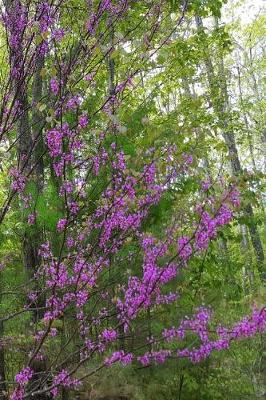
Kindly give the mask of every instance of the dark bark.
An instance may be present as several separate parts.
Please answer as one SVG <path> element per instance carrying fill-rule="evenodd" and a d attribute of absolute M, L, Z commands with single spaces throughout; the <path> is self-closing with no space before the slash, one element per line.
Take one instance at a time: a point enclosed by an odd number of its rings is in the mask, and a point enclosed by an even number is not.
<path fill-rule="evenodd" d="M 43 94 L 43 80 L 41 74 L 42 70 L 44 66 L 44 58 L 41 54 L 37 57 L 36 64 L 36 70 L 34 76 L 32 91 L 32 133 L 34 144 L 34 155 L 35 171 L 36 182 L 40 191 L 43 187 L 44 173 L 44 164 L 43 159 L 44 145 L 42 132 L 43 120 L 42 115 L 38 109 L 37 105 L 41 101 Z"/>
<path fill-rule="evenodd" d="M 44 147 L 42 129 L 43 131 L 43 118 L 37 106 L 43 95 L 43 80 L 41 74 L 42 69 L 44 66 L 44 57 L 40 52 L 36 58 L 35 69 L 33 78 L 32 93 L 32 134 L 33 146 L 32 161 L 34 164 L 34 168 L 32 174 L 32 179 L 35 184 L 38 191 L 38 196 L 42 194 L 42 192 L 44 181 L 44 166 L 43 157 Z M 46 301 L 45 296 L 42 290 L 42 284 L 33 277 L 40 266 L 40 258 L 38 254 L 38 250 L 41 243 L 43 235 L 42 230 L 35 226 L 35 232 L 32 234 L 25 232 L 23 247 L 24 257 L 24 264 L 27 270 L 29 279 L 33 281 L 33 290 L 38 293 L 36 304 L 36 309 L 32 315 L 33 322 L 36 323 L 42 319 L 44 314 Z M 43 374 L 46 370 L 47 366 L 46 360 L 38 361 L 34 359 L 32 366 L 35 372 L 34 379 L 30 384 L 28 388 L 29 391 L 36 390 L 36 385 L 41 386 L 41 379 Z M 46 393 L 41 395 L 35 396 L 36 400 L 46 400 L 51 397 Z"/>
<path fill-rule="evenodd" d="M 12 77 L 12 86 L 13 94 L 19 103 L 20 111 L 17 122 L 17 155 L 19 172 L 25 175 L 31 173 L 30 179 L 35 182 L 37 187 L 42 186 L 43 178 L 43 164 L 40 149 L 42 143 L 40 125 L 40 117 L 36 105 L 42 95 L 42 79 L 40 73 L 44 61 L 42 56 L 37 53 L 34 73 L 32 92 L 33 109 L 32 110 L 32 131 L 30 123 L 28 95 L 29 87 L 26 77 L 26 59 L 23 48 L 23 33 L 22 31 L 16 51 L 10 48 L 10 64 L 11 68 L 19 66 L 19 75 Z M 33 278 L 39 265 L 38 248 L 41 240 L 40 236 L 41 234 L 36 228 L 34 235 L 26 229 L 23 236 L 22 244 L 23 262 L 27 278 L 27 287 L 34 290 L 41 291 L 40 282 Z M 29 384 L 27 389 L 29 392 L 41 382 L 42 372 L 46 370 L 46 362 L 34 360 L 32 366 L 34 373 L 34 377 Z M 43 317 L 43 309 L 38 309 L 43 306 L 45 301 L 43 297 L 39 296 L 35 305 L 36 309 L 32 314 L 32 319 L 35 324 Z M 16 15 L 20 2 L 14 2 L 11 0 L 5 0 L 6 11 L 12 15 Z M 35 396 L 35 400 L 42 400 L 48 396 Z"/>
<path fill-rule="evenodd" d="M 11 82 L 11 86 L 14 99 L 14 104 L 16 103 L 18 108 L 16 112 L 17 118 L 17 159 L 18 169 L 20 173 L 25 174 L 30 171 L 31 162 L 30 164 L 31 155 L 32 141 L 28 113 L 28 103 L 25 79 L 25 61 L 23 51 L 23 31 L 21 31 L 20 36 L 17 38 L 18 44 L 15 51 L 12 47 L 9 47 L 9 54 Z M 15 2 L 11 0 L 5 0 L 4 5 L 9 18 L 14 21 L 15 16 L 18 11 L 18 9 L 21 5 L 20 1 Z M 24 247 L 25 240 L 23 239 L 22 247 L 23 249 L 24 261 L 27 261 L 27 268 L 28 264 L 32 263 L 32 256 L 27 253 L 30 241 L 27 241 L 26 252 Z M 1 367 L 2 373 L 0 374 L 5 376 L 5 361 L 4 348 L 1 349 Z M 13 34 L 12 30 L 14 27 L 11 23 L 8 34 L 10 43 L 10 38 Z M 15 67 L 18 72 L 12 76 Z M 3 333 L 3 326 L 0 327 Z"/>
<path fill-rule="evenodd" d="M 32 161 L 34 164 L 32 175 L 32 179 L 35 184 L 38 191 L 38 196 L 41 195 L 44 182 L 44 168 L 43 155 L 44 147 L 42 130 L 43 128 L 43 118 L 37 106 L 43 95 L 43 80 L 41 74 L 42 69 L 44 66 L 44 56 L 39 52 L 36 57 L 35 69 L 33 78 L 32 91 L 32 134 L 33 146 Z M 25 232 L 24 242 L 23 246 L 24 252 L 24 264 L 27 270 L 30 281 L 32 278 L 35 286 L 32 288 L 40 294 L 36 302 L 37 309 L 33 314 L 33 320 L 36 322 L 43 318 L 45 302 L 45 296 L 41 294 L 42 288 L 39 281 L 34 279 L 34 275 L 39 267 L 40 265 L 40 258 L 38 255 L 38 250 L 42 240 L 43 235 L 41 229 L 35 228 L 34 234 L 29 234 Z"/>

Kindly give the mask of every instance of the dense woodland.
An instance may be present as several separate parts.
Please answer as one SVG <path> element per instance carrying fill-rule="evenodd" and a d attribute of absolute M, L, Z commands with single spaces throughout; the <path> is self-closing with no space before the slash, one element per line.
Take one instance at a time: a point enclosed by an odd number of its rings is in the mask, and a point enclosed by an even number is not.
<path fill-rule="evenodd" d="M 0 400 L 46 399 L 79 400 L 237 400 L 266 398 L 266 347 L 265 236 L 266 111 L 265 82 L 266 15 L 263 1 L 182 0 L 2 0 L 0 14 L 0 389 Z"/>

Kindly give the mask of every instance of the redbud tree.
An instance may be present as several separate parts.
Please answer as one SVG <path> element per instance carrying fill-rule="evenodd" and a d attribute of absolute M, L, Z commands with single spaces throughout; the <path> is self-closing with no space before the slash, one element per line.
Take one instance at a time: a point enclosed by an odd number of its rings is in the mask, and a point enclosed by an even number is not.
<path fill-rule="evenodd" d="M 190 205 L 190 213 L 168 213 L 168 222 L 162 223 L 158 235 L 151 233 L 147 222 L 152 209 L 186 177 L 195 177 L 197 163 L 192 150 L 185 152 L 170 141 L 140 148 L 132 154 L 128 144 L 136 139 L 130 134 L 124 121 L 142 104 L 135 94 L 143 83 L 143 76 L 149 76 L 159 51 L 171 43 L 185 19 L 194 12 L 207 11 L 209 3 L 200 6 L 194 1 L 175 2 L 174 13 L 169 1 L 104 0 L 100 1 L 39 1 L 4 0 L 1 10 L 1 37 L 3 48 L 3 75 L 1 79 L 1 149 L 4 153 L 4 183 L 0 219 L 2 225 L 8 220 L 15 224 L 19 221 L 21 262 L 24 269 L 23 281 L 1 318 L 1 397 L 16 400 L 26 399 L 59 398 L 64 389 L 78 387 L 91 375 L 114 364 L 144 366 L 166 362 L 170 358 L 186 358 L 195 363 L 207 358 L 212 352 L 229 348 L 230 343 L 265 331 L 266 309 L 255 309 L 230 327 L 213 321 L 213 309 L 205 306 L 196 308 L 191 315 L 175 320 L 155 335 L 144 337 L 142 346 L 126 346 L 138 328 L 140 319 L 146 311 L 153 312 L 179 303 L 181 295 L 175 283 L 181 274 L 186 274 L 192 258 L 201 256 L 223 227 L 231 223 L 240 205 L 240 195 L 235 185 L 227 186 L 220 175 L 217 180 L 220 191 L 211 192 L 213 182 L 205 180 L 199 185 Z M 15 320 L 26 332 L 28 340 L 21 348 L 19 366 L 8 373 L 5 369 L 5 359 L 10 344 L 5 333 L 6 325 Z M 71 321 L 73 329 L 66 334 L 65 321 Z M 2 274 L 9 273 L 4 259 L 1 264 Z M 147 123 L 148 117 L 143 117 L 142 124 Z"/>

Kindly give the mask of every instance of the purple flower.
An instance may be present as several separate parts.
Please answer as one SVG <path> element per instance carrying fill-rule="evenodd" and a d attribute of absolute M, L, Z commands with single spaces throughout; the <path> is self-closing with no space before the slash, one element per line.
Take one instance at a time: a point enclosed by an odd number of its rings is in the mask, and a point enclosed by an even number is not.
<path fill-rule="evenodd" d="M 57 230 L 60 232 L 64 230 L 66 228 L 67 224 L 67 220 L 65 219 L 60 219 L 57 224 Z"/>
<path fill-rule="evenodd" d="M 55 29 L 52 34 L 52 36 L 55 40 L 56 42 L 60 42 L 64 37 L 65 36 L 65 32 L 63 28 L 57 28 L 59 29 Z"/>
<path fill-rule="evenodd" d="M 55 397 L 58 395 L 59 391 L 59 387 L 72 388 L 73 388 L 77 387 L 80 383 L 81 382 L 77 379 L 71 377 L 67 370 L 63 370 L 60 372 L 54 377 L 53 382 L 53 388 L 51 391 L 52 395 Z"/>
<path fill-rule="evenodd" d="M 148 366 L 150 363 L 151 362 L 149 353 L 147 353 L 142 356 L 140 356 L 136 359 L 144 366 Z"/>
<path fill-rule="evenodd" d="M 81 307 L 84 306 L 87 301 L 89 296 L 87 291 L 85 290 L 81 290 L 77 292 L 76 297 L 76 304 L 79 309 Z"/>
<path fill-rule="evenodd" d="M 53 94 L 54 92 L 55 96 L 59 91 L 59 85 L 57 79 L 53 77 L 52 79 L 51 77 L 50 83 L 50 87 Z"/>
<path fill-rule="evenodd" d="M 31 213 L 33 214 L 29 214 L 28 217 L 28 223 L 29 225 L 33 225 L 36 221 L 36 213 Z"/>
<path fill-rule="evenodd" d="M 25 386 L 29 381 L 32 377 L 33 375 L 33 371 L 30 367 L 26 367 L 17 374 L 15 378 L 16 382 L 21 386 Z"/>
<path fill-rule="evenodd" d="M 24 398 L 25 391 L 24 387 L 18 387 L 20 388 L 16 388 L 12 394 L 10 398 L 10 400 L 23 400 Z"/>
<path fill-rule="evenodd" d="M 10 171 L 10 175 L 13 179 L 12 183 L 11 184 L 11 188 L 16 191 L 20 193 L 25 189 L 26 183 L 26 177 L 21 174 L 18 170 L 17 168 L 11 168 Z"/>
<path fill-rule="evenodd" d="M 67 237 L 66 244 L 68 248 L 70 248 L 74 246 L 75 244 L 75 240 L 71 237 Z"/>
<path fill-rule="evenodd" d="M 40 248 L 38 254 L 45 259 L 47 259 L 51 257 L 52 255 L 50 247 L 50 243 L 48 242 L 44 243 L 40 246 Z"/>
<path fill-rule="evenodd" d="M 48 131 L 46 135 L 46 138 L 49 151 L 51 157 L 56 157 L 62 154 L 63 132 L 56 129 L 51 129 L 53 130 Z"/>
<path fill-rule="evenodd" d="M 240 198 L 240 194 L 238 190 L 235 189 L 231 191 L 229 195 L 229 200 L 233 206 L 239 207 L 241 203 Z"/>
<path fill-rule="evenodd" d="M 101 337 L 102 339 L 107 342 L 114 342 L 112 341 L 116 340 L 117 336 L 117 332 L 115 330 L 111 329 L 106 329 L 102 332 Z"/>
<path fill-rule="evenodd" d="M 52 337 L 55 337 L 56 336 L 58 332 L 56 328 L 51 328 L 49 335 Z"/>
<path fill-rule="evenodd" d="M 178 250 L 180 258 L 186 261 L 189 259 L 192 254 L 192 248 L 189 242 L 189 237 L 185 236 L 178 238 Z"/>
<path fill-rule="evenodd" d="M 201 188 L 203 191 L 207 191 L 211 186 L 211 182 L 208 178 L 208 180 L 202 181 L 201 184 Z"/>
<path fill-rule="evenodd" d="M 105 365 L 109 366 L 116 362 L 121 362 L 122 365 L 127 365 L 132 362 L 133 359 L 133 355 L 130 353 L 126 354 L 122 349 L 121 351 L 117 351 L 112 354 L 111 356 L 106 358 L 105 361 Z"/>
<path fill-rule="evenodd" d="M 150 165 L 144 167 L 143 177 L 146 184 L 150 184 L 154 183 L 155 179 L 156 169 L 155 163 L 151 163 Z"/>
<path fill-rule="evenodd" d="M 31 302 L 35 302 L 36 301 L 38 297 L 36 292 L 31 292 L 28 294 L 28 298 Z"/>
<path fill-rule="evenodd" d="M 79 205 L 77 204 L 78 203 L 73 201 L 68 204 L 69 208 L 71 214 L 74 215 L 78 213 L 79 209 Z"/>
<path fill-rule="evenodd" d="M 185 154 L 183 154 L 183 159 L 185 163 L 185 164 L 189 165 L 193 163 L 193 156 L 188 154 L 183 153 Z"/>
<path fill-rule="evenodd" d="M 85 128 L 88 124 L 88 118 L 86 114 L 84 114 L 80 116 L 79 119 L 79 125 L 81 128 Z"/>
<path fill-rule="evenodd" d="M 64 160 L 60 160 L 60 161 L 53 163 L 53 168 L 57 177 L 59 177 L 63 175 L 64 168 L 65 162 L 64 164 Z"/>
<path fill-rule="evenodd" d="M 81 104 L 81 100 L 80 96 L 76 95 L 77 96 L 74 96 L 67 101 L 66 108 L 69 109 L 75 109 Z"/>

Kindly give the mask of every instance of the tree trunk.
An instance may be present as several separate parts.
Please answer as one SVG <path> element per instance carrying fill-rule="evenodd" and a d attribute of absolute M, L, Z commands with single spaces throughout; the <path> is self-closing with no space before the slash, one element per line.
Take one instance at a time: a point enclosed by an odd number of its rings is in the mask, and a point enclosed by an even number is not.
<path fill-rule="evenodd" d="M 246 112 L 244 108 L 243 95 L 242 91 L 241 76 L 240 68 L 238 65 L 237 69 L 238 77 L 238 86 L 240 103 L 242 108 L 241 112 L 242 112 L 244 120 L 246 130 L 247 134 L 248 143 L 250 155 L 254 171 L 258 171 L 257 170 L 254 153 L 254 147 L 252 139 L 252 135 L 250 132 L 250 128 Z"/>
<path fill-rule="evenodd" d="M 34 76 L 33 84 L 32 89 L 32 105 L 33 109 L 32 114 L 32 130 L 34 145 L 34 162 L 35 166 L 34 170 L 35 174 L 36 182 L 40 191 L 43 187 L 44 173 L 44 168 L 43 157 L 44 147 L 42 131 L 42 125 L 44 125 L 43 117 L 37 107 L 37 104 L 41 101 L 43 94 L 43 79 L 41 75 L 42 70 L 44 66 L 44 56 L 41 54 L 39 54 L 36 61 L 36 70 Z"/>
<path fill-rule="evenodd" d="M 2 343 L 2 339 L 4 335 L 4 325 L 2 321 L 0 321 L 0 400 L 5 400 L 7 399 L 6 390 L 6 386 L 5 379 L 6 381 L 5 366 L 5 359 L 4 344 Z M 3 289 L 2 278 L 2 273 L 0 270 L 0 306 L 2 303 L 2 293 Z"/>
<path fill-rule="evenodd" d="M 16 75 L 12 76 L 12 90 L 15 97 L 19 104 L 19 112 L 17 120 L 17 156 L 19 173 L 26 175 L 38 186 L 43 180 L 43 171 L 42 158 L 39 152 L 41 141 L 39 140 L 41 133 L 39 125 L 40 121 L 40 117 L 36 108 L 36 105 L 42 95 L 42 79 L 40 74 L 43 63 L 43 59 L 40 55 L 36 54 L 36 61 L 32 92 L 33 105 L 32 120 L 34 138 L 33 142 L 31 127 L 29 121 L 29 111 L 28 94 L 29 86 L 26 77 L 25 65 L 27 61 L 24 54 L 23 47 L 23 39 L 24 31 L 22 31 L 15 50 L 10 47 L 10 62 L 11 70 L 16 67 L 20 72 Z M 38 281 L 33 278 L 39 264 L 38 249 L 40 242 L 40 233 L 36 230 L 33 235 L 26 229 L 23 236 L 22 244 L 23 262 L 27 278 L 26 284 L 28 288 L 39 291 L 41 289 Z M 46 368 L 45 361 L 40 361 L 34 360 L 32 366 L 35 372 L 34 379 L 28 384 L 28 392 L 40 380 L 41 374 Z M 5 0 L 6 11 L 13 20 L 19 11 L 24 12 L 22 4 L 20 1 Z M 39 307 L 44 305 L 43 299 L 39 298 L 35 305 L 36 309 L 32 314 L 32 319 L 35 324 L 43 317 L 43 310 Z M 37 400 L 43 399 L 48 397 L 44 396 L 35 396 Z M 12 36 L 12 30 L 13 26 L 12 23 L 9 34 Z M 26 14 L 29 11 L 25 9 Z"/>
<path fill-rule="evenodd" d="M 240 225 L 240 229 L 242 237 L 242 245 L 243 253 L 245 260 L 245 264 L 243 268 L 243 288 L 245 293 L 249 293 L 251 287 L 252 288 L 254 284 L 254 272 L 252 268 L 252 258 L 251 253 L 250 244 L 247 231 L 247 227 L 244 225 Z"/>
<path fill-rule="evenodd" d="M 218 66 L 219 68 L 219 77 L 215 76 L 214 70 L 211 58 L 207 48 L 205 55 L 205 59 L 204 59 L 210 91 L 210 96 L 213 107 L 218 116 L 222 129 L 222 134 L 228 149 L 230 160 L 231 172 L 232 176 L 236 178 L 242 175 L 243 173 L 236 145 L 234 133 L 230 130 L 229 125 L 228 115 L 230 107 L 229 106 L 229 101 L 223 59 L 221 58 Z M 258 269 L 260 276 L 263 281 L 266 279 L 264 268 L 264 259 L 265 261 L 264 253 L 257 225 L 253 221 L 248 227 L 254 252 L 256 257 Z M 254 215 L 252 205 L 248 204 L 244 209 L 244 214 L 252 220 Z M 200 16 L 196 16 L 195 20 L 199 33 L 203 33 L 203 24 Z M 217 86 L 217 81 L 220 84 Z M 219 93 L 218 99 L 216 98 Z"/>

